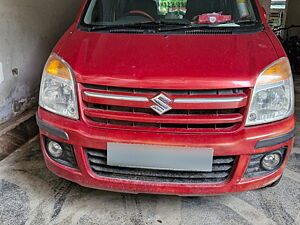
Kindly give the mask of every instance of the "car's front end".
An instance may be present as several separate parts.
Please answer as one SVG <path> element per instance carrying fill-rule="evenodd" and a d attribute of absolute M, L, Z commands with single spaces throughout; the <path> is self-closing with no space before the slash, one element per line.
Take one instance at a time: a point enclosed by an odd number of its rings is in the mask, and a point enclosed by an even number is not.
<path fill-rule="evenodd" d="M 55 48 L 45 67 L 41 86 L 40 103 L 37 119 L 41 135 L 41 143 L 47 167 L 57 175 L 85 186 L 106 190 L 137 193 L 157 193 L 183 195 L 204 195 L 243 191 L 267 186 L 279 180 L 292 149 L 295 134 L 294 99 L 293 81 L 289 63 L 282 48 L 278 45 L 268 29 L 237 34 L 174 34 L 170 33 L 154 34 L 122 34 L 92 33 L 79 29 L 75 24 Z"/>

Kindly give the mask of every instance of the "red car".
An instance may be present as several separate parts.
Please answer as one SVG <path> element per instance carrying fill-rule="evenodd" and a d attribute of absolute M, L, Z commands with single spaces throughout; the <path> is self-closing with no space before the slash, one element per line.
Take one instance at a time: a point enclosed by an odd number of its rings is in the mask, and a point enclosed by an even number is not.
<path fill-rule="evenodd" d="M 75 22 L 57 44 L 46 64 L 42 77 L 37 121 L 40 128 L 40 139 L 47 166 L 54 174 L 87 187 L 113 191 L 136 193 L 156 193 L 182 195 L 207 195 L 242 191 L 276 185 L 280 179 L 292 148 L 295 134 L 294 99 L 293 79 L 288 59 L 279 41 L 267 25 L 265 11 L 256 0 L 85 0 Z"/>

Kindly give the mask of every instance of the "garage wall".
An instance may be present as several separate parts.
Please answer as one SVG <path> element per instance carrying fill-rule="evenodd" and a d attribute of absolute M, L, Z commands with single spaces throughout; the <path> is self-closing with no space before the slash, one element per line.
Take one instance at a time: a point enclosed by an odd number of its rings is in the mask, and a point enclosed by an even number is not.
<path fill-rule="evenodd" d="M 259 3 L 260 1 L 262 8 L 263 6 L 266 11 L 267 16 L 269 16 L 270 12 L 271 2 L 271 0 L 259 0 Z"/>
<path fill-rule="evenodd" d="M 300 18 L 299 14 L 300 10 L 300 1 L 298 0 L 289 0 L 288 3 L 287 17 L 286 22 L 286 26 L 296 25 L 300 25 Z M 295 29 L 291 29 L 291 35 L 296 35 L 300 36 L 300 28 L 293 28 Z"/>
<path fill-rule="evenodd" d="M 71 24 L 80 6 L 82 0 L 0 0 L 0 95 L 0 123 L 7 121 L 15 115 L 21 112 L 37 101 L 36 97 L 38 92 L 39 83 L 43 66 L 51 50 L 58 39 Z"/>

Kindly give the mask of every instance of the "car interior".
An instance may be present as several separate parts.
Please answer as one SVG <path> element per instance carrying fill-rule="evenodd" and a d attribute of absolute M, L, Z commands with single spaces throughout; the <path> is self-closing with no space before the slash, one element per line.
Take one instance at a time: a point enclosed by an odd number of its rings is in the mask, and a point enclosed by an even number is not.
<path fill-rule="evenodd" d="M 210 14 L 230 15 L 233 20 L 246 19 L 249 18 L 241 18 L 239 13 L 237 4 L 231 0 L 183 0 L 179 1 L 149 0 L 91 0 L 91 3 L 87 10 L 84 20 L 85 24 L 93 24 L 114 23 L 118 24 L 135 22 L 150 21 L 159 21 L 168 19 L 179 20 L 195 21 L 199 15 Z M 250 14 L 254 15 L 251 5 L 247 2 L 249 6 Z"/>

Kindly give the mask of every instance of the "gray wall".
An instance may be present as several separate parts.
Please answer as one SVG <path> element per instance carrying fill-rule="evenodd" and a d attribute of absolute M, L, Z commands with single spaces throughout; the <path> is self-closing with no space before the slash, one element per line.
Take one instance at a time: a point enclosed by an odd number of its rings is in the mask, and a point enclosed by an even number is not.
<path fill-rule="evenodd" d="M 259 0 L 259 3 L 260 1 L 262 8 L 263 6 L 266 11 L 267 16 L 269 16 L 270 12 L 271 0 Z"/>
<path fill-rule="evenodd" d="M 300 0 L 289 0 L 288 2 L 288 6 L 286 22 L 286 26 L 296 25 L 300 25 Z M 291 35 L 296 35 L 300 36 L 300 28 L 293 28 L 295 29 L 291 29 Z"/>
<path fill-rule="evenodd" d="M 71 24 L 75 18 L 77 12 L 83 0 L 0 0 L 0 124 L 10 119 L 15 115 L 23 111 L 35 102 L 38 91 L 40 78 L 44 64 L 53 47 L 58 39 Z"/>

